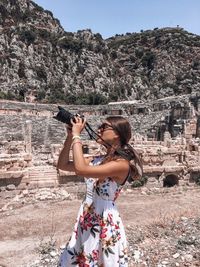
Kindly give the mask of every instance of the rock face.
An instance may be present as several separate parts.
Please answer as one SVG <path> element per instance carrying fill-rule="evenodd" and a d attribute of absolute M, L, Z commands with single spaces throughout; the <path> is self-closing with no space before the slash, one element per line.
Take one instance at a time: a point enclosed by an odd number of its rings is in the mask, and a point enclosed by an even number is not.
<path fill-rule="evenodd" d="M 199 91 L 200 81 L 200 36 L 189 33 L 181 28 L 167 28 L 150 30 L 139 33 L 128 33 L 124 35 L 120 35 L 104 40 L 100 34 L 94 34 L 89 30 L 84 30 L 73 33 L 64 31 L 58 20 L 54 18 L 51 12 L 44 10 L 32 1 L 26 0 L 2 0 L 0 4 L 0 56 L 1 60 L 0 71 L 0 98 L 32 102 L 36 101 L 46 103 L 63 102 L 67 104 L 103 104 L 111 101 L 126 100 L 153 100 L 169 96 L 188 94 L 193 94 Z"/>

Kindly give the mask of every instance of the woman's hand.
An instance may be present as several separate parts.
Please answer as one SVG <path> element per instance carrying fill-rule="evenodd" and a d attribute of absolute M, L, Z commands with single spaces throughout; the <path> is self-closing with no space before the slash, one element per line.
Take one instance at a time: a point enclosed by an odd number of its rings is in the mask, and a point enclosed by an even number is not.
<path fill-rule="evenodd" d="M 86 119 L 84 117 L 84 119 L 79 116 L 75 116 L 75 118 L 71 120 L 72 128 L 72 135 L 74 136 L 78 135 L 79 136 L 84 128 L 85 128 Z"/>

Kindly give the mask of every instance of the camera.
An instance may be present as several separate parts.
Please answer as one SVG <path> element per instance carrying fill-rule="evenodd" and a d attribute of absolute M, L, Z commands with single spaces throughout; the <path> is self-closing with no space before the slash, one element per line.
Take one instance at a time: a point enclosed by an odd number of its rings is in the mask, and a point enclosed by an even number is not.
<path fill-rule="evenodd" d="M 60 106 L 58 106 L 59 111 L 56 116 L 53 116 L 53 118 L 63 123 L 67 124 L 71 126 L 72 125 L 71 122 L 71 118 L 75 123 L 75 120 L 74 120 L 76 116 L 80 116 L 82 119 L 83 121 L 84 116 L 81 115 L 81 116 L 77 114 L 74 115 Z"/>

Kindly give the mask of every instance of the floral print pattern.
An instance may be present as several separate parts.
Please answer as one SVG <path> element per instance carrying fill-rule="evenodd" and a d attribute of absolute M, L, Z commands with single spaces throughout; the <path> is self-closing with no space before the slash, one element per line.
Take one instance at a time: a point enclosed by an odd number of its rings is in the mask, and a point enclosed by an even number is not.
<path fill-rule="evenodd" d="M 59 267 L 68 267 L 72 266 L 81 267 L 128 267 L 127 243 L 124 228 L 119 214 L 115 205 L 115 201 L 120 193 L 122 186 L 118 185 L 113 179 L 109 178 L 105 179 L 105 181 L 101 183 L 95 179 L 89 178 L 90 179 L 85 179 L 87 188 L 86 197 L 80 208 L 74 231 L 60 258 Z M 96 165 L 100 163 L 102 160 L 98 157 L 94 163 Z"/>

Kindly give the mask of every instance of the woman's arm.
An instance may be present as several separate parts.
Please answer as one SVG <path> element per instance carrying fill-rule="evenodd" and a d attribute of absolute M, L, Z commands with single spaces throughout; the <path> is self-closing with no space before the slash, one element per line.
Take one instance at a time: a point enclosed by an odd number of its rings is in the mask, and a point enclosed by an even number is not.
<path fill-rule="evenodd" d="M 81 176 L 88 177 L 98 178 L 101 181 L 108 177 L 112 177 L 117 183 L 121 184 L 123 183 L 125 178 L 128 174 L 130 166 L 128 161 L 123 159 L 119 159 L 108 162 L 100 165 L 94 166 L 89 165 L 85 164 L 83 156 L 80 142 L 78 142 L 73 144 L 73 153 L 74 165 L 76 174 Z"/>
<path fill-rule="evenodd" d="M 81 176 L 88 177 L 93 177 L 103 181 L 106 177 L 111 177 L 117 181 L 119 183 L 123 183 L 124 179 L 127 175 L 129 171 L 129 163 L 127 160 L 121 159 L 114 160 L 98 166 L 93 166 L 89 165 L 85 162 L 82 149 L 82 145 L 81 141 L 80 136 L 81 133 L 84 128 L 85 124 L 86 121 L 82 122 L 82 119 L 77 117 L 76 119 L 75 117 L 75 122 L 72 122 L 73 127 L 72 128 L 73 141 L 72 145 L 73 157 L 74 166 L 76 174 Z"/>
<path fill-rule="evenodd" d="M 75 169 L 74 162 L 69 160 L 69 156 L 72 142 L 72 137 L 73 137 L 71 129 L 67 125 L 67 138 L 64 143 L 63 147 L 60 153 L 57 164 L 57 168 L 62 170 L 65 171 L 69 171 L 73 172 L 77 171 Z M 90 158 L 84 158 L 84 161 L 87 166 L 91 161 L 93 157 L 88 157 Z M 81 153 L 82 151 L 82 145 L 81 147 Z"/>
<path fill-rule="evenodd" d="M 68 127 L 67 133 L 68 131 L 67 138 L 64 143 L 63 147 L 61 151 L 58 159 L 57 168 L 66 171 L 70 171 L 75 172 L 75 170 L 74 165 L 72 161 L 69 161 L 69 155 L 72 142 L 72 134 Z"/>

